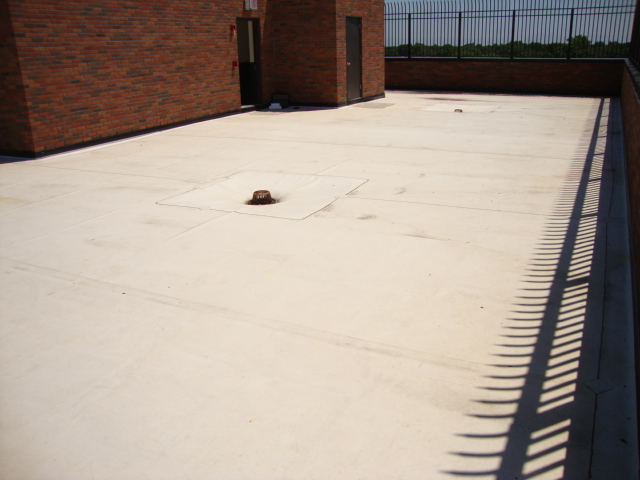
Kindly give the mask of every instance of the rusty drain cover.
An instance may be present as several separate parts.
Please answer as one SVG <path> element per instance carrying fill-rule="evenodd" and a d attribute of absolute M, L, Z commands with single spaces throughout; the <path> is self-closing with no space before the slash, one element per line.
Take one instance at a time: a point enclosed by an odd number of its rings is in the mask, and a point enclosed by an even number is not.
<path fill-rule="evenodd" d="M 246 203 L 252 205 L 266 205 L 273 204 L 277 202 L 277 200 L 273 199 L 269 191 L 267 190 L 258 190 L 253 193 L 253 196 L 251 200 Z"/>

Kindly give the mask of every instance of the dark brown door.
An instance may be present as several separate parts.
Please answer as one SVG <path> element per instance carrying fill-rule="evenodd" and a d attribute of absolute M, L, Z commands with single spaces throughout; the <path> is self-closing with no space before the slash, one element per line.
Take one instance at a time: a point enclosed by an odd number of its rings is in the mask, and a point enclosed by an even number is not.
<path fill-rule="evenodd" d="M 260 102 L 261 92 L 260 86 L 259 57 L 259 24 L 257 19 L 237 18 L 237 27 L 238 61 L 240 86 L 241 100 L 242 105 L 254 105 Z"/>
<path fill-rule="evenodd" d="M 357 17 L 346 17 L 346 27 L 347 75 L 347 101 L 355 100 L 362 97 L 362 75 L 361 52 L 361 31 L 362 25 L 361 18 Z"/>

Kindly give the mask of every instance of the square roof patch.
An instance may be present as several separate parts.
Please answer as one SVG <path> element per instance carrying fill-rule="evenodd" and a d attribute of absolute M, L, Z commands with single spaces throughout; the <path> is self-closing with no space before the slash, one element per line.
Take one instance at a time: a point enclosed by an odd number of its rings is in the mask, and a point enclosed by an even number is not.
<path fill-rule="evenodd" d="M 340 197 L 347 194 L 365 183 L 367 179 L 331 176 L 291 174 L 253 171 L 242 171 L 214 185 L 195 189 L 159 202 L 157 204 L 176 206 L 267 216 L 291 219 L 303 219 L 327 206 Z M 268 190 L 276 203 L 269 205 L 249 205 L 253 192 L 258 190 Z"/>

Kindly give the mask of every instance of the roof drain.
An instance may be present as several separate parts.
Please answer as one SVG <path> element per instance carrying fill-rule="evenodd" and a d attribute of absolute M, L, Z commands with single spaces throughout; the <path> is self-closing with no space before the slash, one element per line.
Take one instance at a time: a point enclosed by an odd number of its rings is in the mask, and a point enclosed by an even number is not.
<path fill-rule="evenodd" d="M 253 193 L 253 196 L 251 200 L 246 203 L 249 205 L 268 205 L 272 204 L 277 203 L 277 200 L 273 199 L 269 191 L 267 190 L 258 190 Z"/>

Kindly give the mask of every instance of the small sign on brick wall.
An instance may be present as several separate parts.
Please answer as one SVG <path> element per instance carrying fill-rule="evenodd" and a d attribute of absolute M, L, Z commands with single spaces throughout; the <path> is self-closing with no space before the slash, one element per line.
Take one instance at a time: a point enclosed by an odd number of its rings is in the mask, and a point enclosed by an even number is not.
<path fill-rule="evenodd" d="M 257 10 L 258 8 L 258 0 L 245 0 L 245 10 Z"/>

